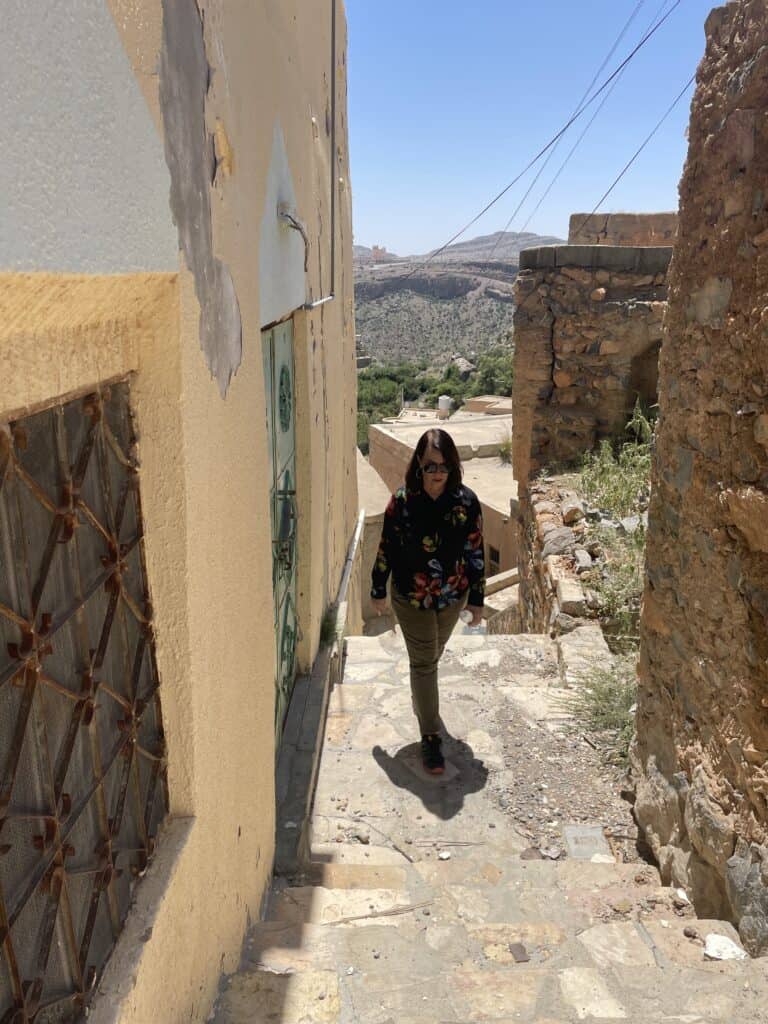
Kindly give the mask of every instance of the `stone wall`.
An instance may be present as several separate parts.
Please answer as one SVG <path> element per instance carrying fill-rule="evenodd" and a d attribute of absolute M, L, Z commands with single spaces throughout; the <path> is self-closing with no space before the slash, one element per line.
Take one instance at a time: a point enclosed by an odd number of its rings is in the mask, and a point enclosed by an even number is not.
<path fill-rule="evenodd" d="M 656 400 L 657 363 L 666 293 L 666 274 L 672 249 L 569 245 L 543 247 L 522 251 L 516 288 L 514 384 L 513 388 L 514 474 L 523 491 L 530 476 L 544 466 L 567 462 L 592 449 L 601 438 L 621 435 L 638 396 L 648 404 Z"/>
<path fill-rule="evenodd" d="M 635 757 L 637 817 L 661 866 L 664 880 L 689 886 L 700 916 L 730 916 L 739 926 L 743 942 L 754 953 L 768 953 L 768 419 L 768 51 L 768 16 L 764 0 L 746 0 L 714 10 L 707 21 L 707 47 L 693 104 L 688 158 L 680 189 L 680 229 L 670 276 L 670 298 L 660 370 L 660 420 L 650 510 Z"/>
<path fill-rule="evenodd" d="M 570 487 L 566 479 L 549 478 L 539 483 L 533 483 L 518 508 L 519 582 L 519 627 L 522 632 L 547 633 L 556 640 L 561 680 L 564 686 L 578 685 L 595 665 L 604 666 L 612 659 L 597 616 L 597 597 L 583 584 L 582 574 L 596 566 L 599 550 L 589 539 L 585 519 L 586 505 Z"/>
<path fill-rule="evenodd" d="M 663 212 L 661 213 L 645 213 L 593 214 L 575 213 L 570 216 L 568 244 L 631 246 L 670 246 L 674 245 L 678 224 L 678 216 L 676 212 Z"/>

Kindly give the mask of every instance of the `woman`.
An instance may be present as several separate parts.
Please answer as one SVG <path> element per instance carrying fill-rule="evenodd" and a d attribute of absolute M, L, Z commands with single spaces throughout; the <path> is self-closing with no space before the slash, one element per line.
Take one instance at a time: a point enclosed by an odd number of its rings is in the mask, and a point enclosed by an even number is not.
<path fill-rule="evenodd" d="M 381 540 L 372 574 L 372 605 L 379 615 L 386 611 L 386 584 L 392 572 L 392 605 L 403 634 L 409 656 L 412 699 L 422 738 L 422 760 L 427 772 L 441 774 L 445 764 L 441 749 L 437 668 L 442 652 L 465 604 L 472 615 L 471 625 L 478 625 L 482 619 L 485 584 L 481 509 L 475 493 L 462 484 L 461 461 L 451 436 L 443 429 L 430 429 L 421 436 L 407 469 L 405 485 L 393 494 L 387 506 Z"/>

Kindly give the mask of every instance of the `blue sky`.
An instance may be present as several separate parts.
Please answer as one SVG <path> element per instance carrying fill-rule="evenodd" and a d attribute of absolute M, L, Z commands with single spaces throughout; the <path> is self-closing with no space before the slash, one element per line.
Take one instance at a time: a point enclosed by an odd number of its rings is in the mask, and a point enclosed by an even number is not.
<path fill-rule="evenodd" d="M 568 119 L 639 0 L 467 0 L 346 0 L 349 40 L 349 121 L 355 243 L 380 244 L 399 254 L 422 253 L 443 243 L 513 178 Z M 529 224 L 528 230 L 565 237 L 570 212 L 589 212 L 695 70 L 704 50 L 704 23 L 714 0 L 685 0 L 633 60 L 553 190 Z M 678 183 L 685 157 L 691 89 L 601 209 L 607 211 L 644 211 L 676 209 Z M 569 130 L 510 230 L 519 230 L 597 104 Z M 470 237 L 502 230 L 535 173 L 537 167 L 466 235 Z M 662 7 L 663 0 L 645 0 L 600 81 L 628 54 Z"/>

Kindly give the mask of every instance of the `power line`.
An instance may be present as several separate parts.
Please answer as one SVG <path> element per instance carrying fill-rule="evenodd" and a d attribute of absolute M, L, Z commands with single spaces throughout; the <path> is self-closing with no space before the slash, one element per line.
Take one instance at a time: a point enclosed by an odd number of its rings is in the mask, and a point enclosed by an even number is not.
<path fill-rule="evenodd" d="M 538 161 L 567 131 L 574 122 L 607 88 L 665 22 L 683 0 L 676 0 L 672 8 L 645 34 L 634 48 L 587 101 L 531 160 L 521 172 L 487 203 L 485 207 L 438 249 L 431 253 L 425 261 L 405 275 L 404 279 L 411 277 L 415 272 L 431 262 L 462 235 L 498 202 Z"/>
<path fill-rule="evenodd" d="M 590 219 L 612 192 L 678 104 L 693 83 L 696 77 L 694 73 L 657 123 L 629 160 L 616 178 L 581 224 L 576 230 L 576 234 L 580 233 Z"/>
<path fill-rule="evenodd" d="M 575 115 L 590 94 L 598 79 L 618 47 L 632 23 L 641 10 L 645 0 L 638 0 L 633 10 L 603 61 L 594 75 L 587 88 L 575 107 L 572 116 Z M 506 233 L 554 155 L 561 140 L 558 139 L 513 212 L 502 231 L 497 238 L 488 258 L 493 257 L 503 237 Z M 664 0 L 665 5 L 669 0 Z"/>
<path fill-rule="evenodd" d="M 620 81 L 624 72 L 616 77 L 587 124 L 575 142 L 565 158 L 521 228 L 521 232 L 525 231 L 558 180 L 571 159 L 597 118 Z M 661 15 L 670 0 L 664 0 L 648 26 L 650 28 Z"/>

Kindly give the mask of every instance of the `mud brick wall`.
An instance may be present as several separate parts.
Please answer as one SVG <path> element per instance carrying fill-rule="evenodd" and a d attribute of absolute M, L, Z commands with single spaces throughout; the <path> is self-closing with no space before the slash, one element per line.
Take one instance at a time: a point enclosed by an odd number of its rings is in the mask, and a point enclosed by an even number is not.
<path fill-rule="evenodd" d="M 638 394 L 647 402 L 656 401 L 658 357 L 666 299 L 666 275 L 672 250 L 668 247 L 566 246 L 527 249 L 520 254 L 520 272 L 516 281 L 515 350 L 513 397 L 513 456 L 515 477 L 523 491 L 530 476 L 541 468 L 569 462 L 594 447 L 600 439 L 622 434 Z"/>
<path fill-rule="evenodd" d="M 670 274 L 669 305 L 660 368 L 660 426 L 658 434 L 647 546 L 647 580 L 641 626 L 642 639 L 635 761 L 637 784 L 636 813 L 667 880 L 690 887 L 700 916 L 729 917 L 738 924 L 743 942 L 754 953 L 768 953 L 768 45 L 768 14 L 764 0 L 745 0 L 714 10 L 707 21 L 707 50 L 699 69 L 689 134 L 689 153 L 680 188 L 680 226 Z"/>
<path fill-rule="evenodd" d="M 670 246 L 674 244 L 678 223 L 678 216 L 676 212 L 663 212 L 646 214 L 632 213 L 606 214 L 591 214 L 577 213 L 570 215 L 568 244 L 595 244 L 625 246 Z"/>

